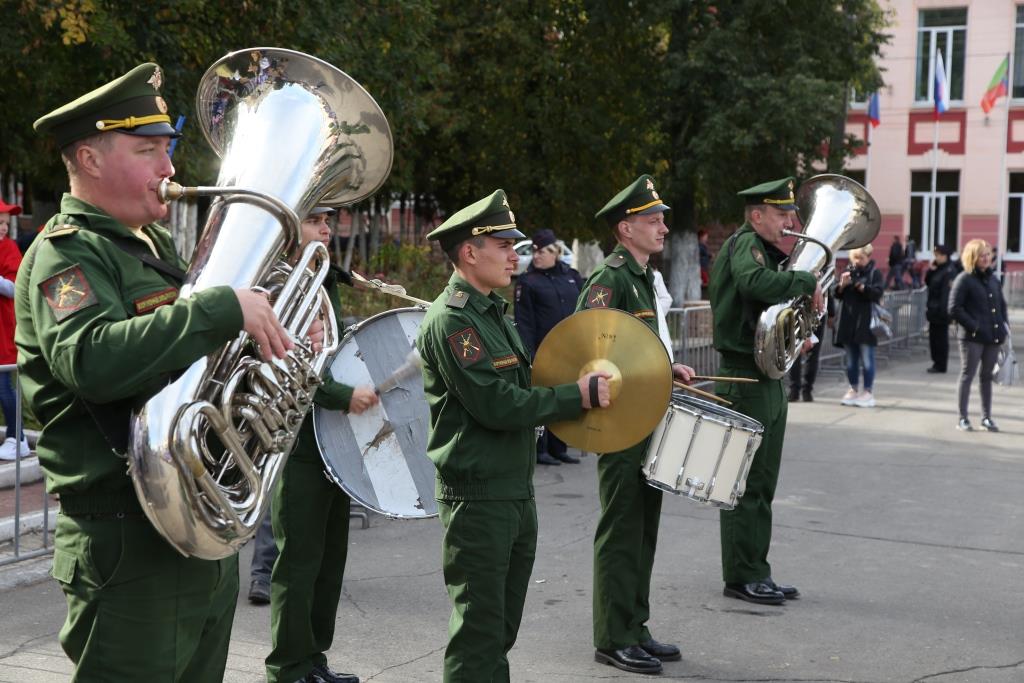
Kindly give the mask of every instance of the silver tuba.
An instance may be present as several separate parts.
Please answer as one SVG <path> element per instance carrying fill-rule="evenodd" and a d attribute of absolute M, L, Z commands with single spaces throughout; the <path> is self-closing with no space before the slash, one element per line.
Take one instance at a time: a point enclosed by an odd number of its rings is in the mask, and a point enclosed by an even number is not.
<path fill-rule="evenodd" d="M 798 244 L 794 247 L 786 266 L 786 271 L 806 271 L 815 275 L 823 292 L 827 292 L 835 280 L 835 250 L 859 248 L 871 242 L 880 231 L 880 212 L 875 201 L 863 186 L 847 177 L 833 174 L 823 174 L 811 178 L 801 185 L 796 200 L 804 227 L 802 234 L 784 229 L 783 234 L 797 238 Z M 780 379 L 787 373 L 800 353 L 803 342 L 811 337 L 823 314 L 814 310 L 812 296 L 801 296 L 768 308 L 760 314 L 755 333 L 755 358 L 758 368 L 770 378 Z"/>
<path fill-rule="evenodd" d="M 305 54 L 278 48 L 255 48 L 232 52 L 211 66 L 200 80 L 195 109 L 206 138 L 223 161 L 216 187 L 185 187 L 164 180 L 159 191 L 164 202 L 184 196 L 214 196 L 180 294 L 183 299 L 214 286 L 267 290 L 275 312 L 296 345 L 286 358 L 263 361 L 245 332 L 217 352 L 197 361 L 132 415 L 128 469 L 144 512 L 162 536 L 183 555 L 209 559 L 228 557 L 255 534 L 327 363 L 339 344 L 337 322 L 321 285 L 329 269 L 329 253 L 316 241 L 299 252 L 301 219 L 316 205 L 339 206 L 354 203 L 378 190 L 390 172 L 394 146 L 387 120 L 373 98 L 353 79 L 331 65 Z M 304 340 L 310 323 L 319 316 L 325 324 L 323 349 L 316 353 Z"/>

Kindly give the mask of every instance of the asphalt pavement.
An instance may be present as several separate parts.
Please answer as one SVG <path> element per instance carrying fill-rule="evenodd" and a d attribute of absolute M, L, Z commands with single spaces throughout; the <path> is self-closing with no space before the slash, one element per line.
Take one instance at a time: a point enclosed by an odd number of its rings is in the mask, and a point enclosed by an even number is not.
<path fill-rule="evenodd" d="M 665 496 L 652 593 L 652 631 L 657 639 L 681 645 L 683 661 L 666 663 L 661 679 L 696 681 L 798 681 L 802 683 L 1007 683 L 1024 681 L 1024 387 L 995 387 L 994 414 L 1001 433 L 956 431 L 956 346 L 948 375 L 925 374 L 926 354 L 921 346 L 880 364 L 875 387 L 878 406 L 871 409 L 839 406 L 846 384 L 836 372 L 820 377 L 813 403 L 791 403 L 786 446 L 776 500 L 772 561 L 775 580 L 798 585 L 803 596 L 778 607 L 758 606 L 722 596 L 717 512 L 683 497 Z M 345 586 L 330 663 L 376 683 L 440 682 L 449 608 L 440 569 L 441 526 L 437 520 L 405 521 L 374 517 L 366 530 L 353 520 Z M 509 656 L 514 681 L 569 683 L 578 681 L 650 679 L 594 662 L 591 640 L 592 539 L 598 514 L 595 456 L 586 456 L 581 464 L 538 468 L 535 479 L 541 528 L 536 562 L 519 640 Z M 56 640 L 66 608 L 56 583 L 43 577 L 48 559 L 0 569 L 0 682 L 69 682 L 71 669 Z M 225 681 L 247 683 L 263 680 L 262 661 L 270 649 L 269 608 L 250 606 L 245 598 L 250 550 L 242 552 L 243 577 Z M 1024 313 L 1016 312 L 1016 339 L 1024 339 Z M 979 399 L 974 389 L 971 418 L 979 423 Z"/>

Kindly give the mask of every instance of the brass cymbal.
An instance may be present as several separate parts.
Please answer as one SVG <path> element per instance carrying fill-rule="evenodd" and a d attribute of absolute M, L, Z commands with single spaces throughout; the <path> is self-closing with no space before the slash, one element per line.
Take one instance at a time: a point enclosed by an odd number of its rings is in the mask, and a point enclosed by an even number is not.
<path fill-rule="evenodd" d="M 611 374 L 610 385 L 611 403 L 610 407 L 587 410 L 576 420 L 549 424 L 547 428 L 565 443 L 585 451 L 599 453 L 616 452 L 635 445 L 651 434 L 666 412 L 671 398 L 672 384 L 671 362 L 659 337 L 648 325 L 632 315 L 618 309 L 598 308 L 578 312 L 563 320 L 548 333 L 538 349 L 532 368 L 533 386 L 552 386 L 576 382 L 585 373 L 604 369 Z"/>

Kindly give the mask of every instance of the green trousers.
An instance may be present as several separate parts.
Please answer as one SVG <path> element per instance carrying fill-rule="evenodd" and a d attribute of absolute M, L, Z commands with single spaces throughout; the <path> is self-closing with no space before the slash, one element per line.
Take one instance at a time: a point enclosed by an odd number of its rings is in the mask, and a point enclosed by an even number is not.
<path fill-rule="evenodd" d="M 745 492 L 734 509 L 720 511 L 720 532 L 723 580 L 727 583 L 749 583 L 771 576 L 771 568 L 767 558 L 771 541 L 772 527 L 772 505 L 780 468 L 788 409 L 788 404 L 782 381 L 762 379 L 758 384 L 716 383 L 716 394 L 733 402 L 730 408 L 762 423 L 764 427 L 763 439 L 755 454 L 747 479 Z M 752 377 L 753 372 L 722 367 L 718 373 L 723 376 Z"/>
<path fill-rule="evenodd" d="M 271 609 L 272 651 L 265 660 L 268 683 L 292 683 L 307 675 L 315 664 L 326 665 L 325 653 L 332 644 L 347 555 L 349 527 L 350 497 L 323 474 L 323 462 L 308 460 L 294 453 L 287 461 L 272 506 L 273 530 L 279 553 L 271 576 Z"/>
<path fill-rule="evenodd" d="M 649 594 L 655 554 L 662 499 L 662 492 L 648 485 L 640 470 L 650 438 L 622 452 L 599 455 L 598 470 L 601 510 L 594 541 L 593 634 L 595 648 L 617 650 L 652 638 L 646 624 L 650 615 Z"/>
<path fill-rule="evenodd" d="M 516 641 L 535 557 L 538 525 L 535 503 L 533 499 L 516 501 L 439 501 L 439 515 L 445 530 L 442 546 L 443 573 L 453 609 L 449 621 L 449 640 L 444 659 L 443 683 L 507 683 L 510 679 L 507 654 Z"/>
<path fill-rule="evenodd" d="M 75 683 L 148 681 L 155 683 L 188 682 L 220 683 L 223 678 L 238 590 L 238 555 L 217 561 L 185 558 L 172 548 L 141 513 L 118 518 L 70 517 L 61 513 L 57 518 L 52 575 L 61 585 L 69 611 L 58 636 L 65 652 L 76 665 L 73 679 Z"/>

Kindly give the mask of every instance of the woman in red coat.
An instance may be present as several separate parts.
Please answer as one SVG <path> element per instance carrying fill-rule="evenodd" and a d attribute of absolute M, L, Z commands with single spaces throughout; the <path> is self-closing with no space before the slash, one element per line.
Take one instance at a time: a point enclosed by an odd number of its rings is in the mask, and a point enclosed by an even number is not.
<path fill-rule="evenodd" d="M 21 214 L 21 206 L 7 204 L 0 199 L 0 365 L 16 364 L 17 356 L 14 343 L 15 321 L 13 308 L 14 282 L 21 260 L 21 253 L 16 244 L 9 236 L 10 217 Z M 16 410 L 16 397 L 14 382 L 15 372 L 0 372 L 0 402 L 6 425 L 6 438 L 0 446 L 0 460 L 15 460 L 18 456 L 17 427 Z M 21 444 L 21 453 L 23 457 L 28 454 L 29 446 L 22 435 Z"/>

